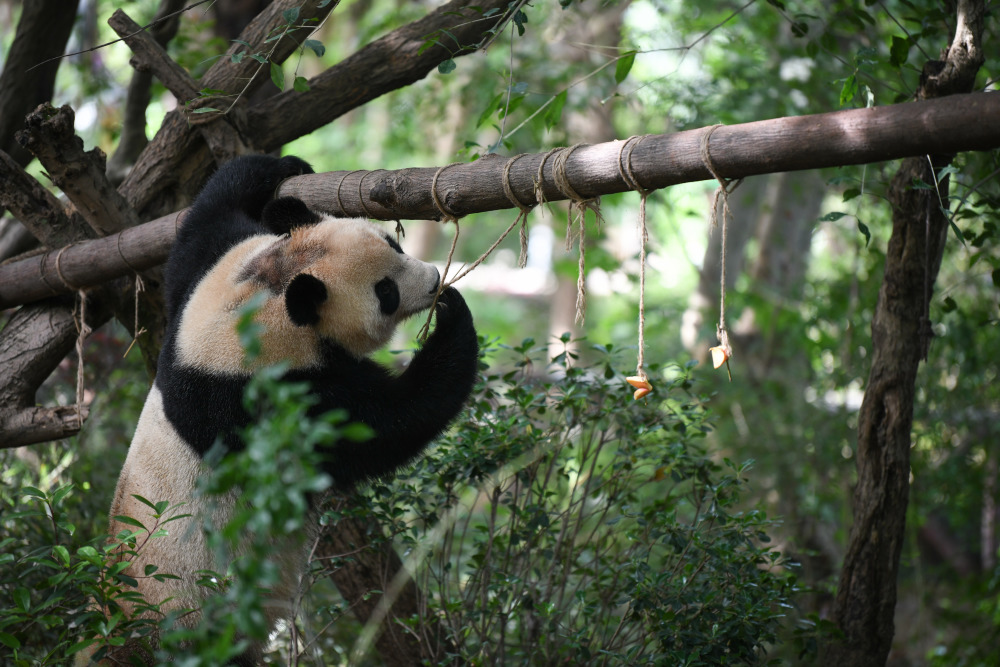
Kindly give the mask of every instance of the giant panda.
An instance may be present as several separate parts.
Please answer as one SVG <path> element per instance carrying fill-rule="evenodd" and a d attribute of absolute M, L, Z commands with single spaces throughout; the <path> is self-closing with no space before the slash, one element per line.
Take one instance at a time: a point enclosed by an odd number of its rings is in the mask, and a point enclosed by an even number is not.
<path fill-rule="evenodd" d="M 111 509 L 111 535 L 129 527 L 113 517 L 124 516 L 143 519 L 151 510 L 133 497 L 184 504 L 193 517 L 170 523 L 168 536 L 149 540 L 125 573 L 135 577 L 147 603 L 162 604 L 160 611 L 198 609 L 207 589 L 196 585 L 199 570 L 225 571 L 208 548 L 196 521 L 209 511 L 216 525 L 224 524 L 239 498 L 234 494 L 208 507 L 197 506 L 195 484 L 204 469 L 204 456 L 218 439 L 231 451 L 243 448 L 239 433 L 251 420 L 243 404 L 244 388 L 257 368 L 280 361 L 289 363 L 288 379 L 309 382 L 315 401 L 311 414 L 344 408 L 350 421 L 365 423 L 375 435 L 365 442 L 338 441 L 327 448 L 324 468 L 340 489 L 389 475 L 415 458 L 459 414 L 471 391 L 478 367 L 478 344 L 472 316 L 459 292 L 449 287 L 437 299 L 435 328 L 403 373 L 396 375 L 367 357 L 386 344 L 400 321 L 432 306 L 441 280 L 435 267 L 406 255 L 396 241 L 368 219 L 338 219 L 311 211 L 299 199 L 273 197 L 283 179 L 312 171 L 300 158 L 256 155 L 240 157 L 222 166 L 206 184 L 183 220 L 167 264 L 165 278 L 167 325 L 156 377 L 142 411 L 116 489 Z M 292 600 L 306 560 L 302 547 L 280 551 L 284 582 L 268 593 L 275 600 L 269 615 L 272 626 L 283 614 L 282 600 Z M 261 326 L 259 359 L 249 368 L 235 328 L 241 305 L 260 293 L 266 296 L 255 317 Z M 141 576 L 147 563 L 180 579 L 161 582 Z M 262 658 L 262 647 L 254 644 L 236 664 L 255 664 Z M 194 625 L 198 614 L 188 614 L 180 622 Z"/>

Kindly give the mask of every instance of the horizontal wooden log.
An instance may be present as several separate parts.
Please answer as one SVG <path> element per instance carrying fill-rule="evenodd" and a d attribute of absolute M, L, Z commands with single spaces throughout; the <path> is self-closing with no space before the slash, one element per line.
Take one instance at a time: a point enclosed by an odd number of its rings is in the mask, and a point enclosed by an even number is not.
<path fill-rule="evenodd" d="M 722 178 L 733 178 L 780 172 L 871 163 L 912 156 L 991 150 L 1000 147 L 1000 93 L 976 93 L 935 100 L 713 127 L 586 146 L 554 152 L 519 156 L 509 169 L 509 183 L 516 199 L 523 204 L 535 204 L 533 183 L 542 164 L 542 187 L 545 201 L 570 199 L 553 178 L 557 165 L 575 193 L 586 198 L 633 190 L 622 175 L 628 161 L 637 184 L 648 190 L 712 178 L 706 158 Z M 312 208 L 343 216 L 366 216 L 379 220 L 442 218 L 432 194 L 432 184 L 446 212 L 457 216 L 516 207 L 504 192 L 503 175 L 508 159 L 489 155 L 477 161 L 444 167 L 412 168 L 393 171 L 338 171 L 295 177 L 282 184 L 279 195 L 299 197 Z M 0 266 L 0 309 L 65 291 L 92 286 L 134 270 L 140 270 L 164 262 L 174 237 L 178 214 L 171 214 L 112 236 Z"/>

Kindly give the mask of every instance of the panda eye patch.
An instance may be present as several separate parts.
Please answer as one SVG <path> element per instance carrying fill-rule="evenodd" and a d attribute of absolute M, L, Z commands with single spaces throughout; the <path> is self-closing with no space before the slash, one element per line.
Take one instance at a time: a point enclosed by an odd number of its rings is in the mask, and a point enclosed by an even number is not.
<path fill-rule="evenodd" d="M 404 254 L 403 250 L 397 241 L 390 236 L 386 234 L 385 238 L 388 243 L 393 250 L 400 254 Z"/>
<path fill-rule="evenodd" d="M 375 284 L 375 292 L 378 299 L 381 312 L 385 315 L 391 315 L 396 312 L 400 304 L 400 295 L 396 282 L 388 277 L 386 277 Z"/>

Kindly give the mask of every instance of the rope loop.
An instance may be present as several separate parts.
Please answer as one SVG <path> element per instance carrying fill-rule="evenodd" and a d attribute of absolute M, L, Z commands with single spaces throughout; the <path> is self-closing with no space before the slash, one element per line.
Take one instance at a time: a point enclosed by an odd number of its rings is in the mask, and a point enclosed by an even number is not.
<path fill-rule="evenodd" d="M 598 226 L 603 222 L 599 197 L 585 198 L 576 191 L 569 181 L 566 171 L 568 159 L 576 149 L 586 144 L 576 144 L 570 147 L 557 150 L 553 164 L 553 176 L 554 184 L 561 194 L 570 200 L 567 216 L 566 245 L 568 251 L 572 243 L 572 229 L 575 223 L 577 227 L 578 251 L 578 269 L 576 314 L 575 321 L 581 325 L 585 322 L 586 300 L 585 265 L 585 216 L 588 209 L 594 212 Z"/>
<path fill-rule="evenodd" d="M 502 177 L 502 185 L 506 196 L 519 210 L 519 214 L 515 220 L 514 225 L 520 222 L 519 234 L 520 250 L 518 262 L 518 267 L 523 269 L 526 265 L 527 257 L 527 239 L 526 222 L 528 215 L 535 205 L 527 205 L 521 202 L 514 193 L 510 180 L 510 172 L 513 165 L 517 160 L 524 156 L 523 154 L 510 158 L 504 165 Z M 501 238 L 501 240 L 509 233 L 510 229 Z"/>
<path fill-rule="evenodd" d="M 444 170 L 461 163 L 453 163 L 438 168 L 434 175 L 432 180 L 431 191 L 432 200 L 442 216 L 443 221 L 449 221 L 457 222 L 459 215 L 447 207 L 439 195 L 437 190 L 437 186 L 439 177 Z"/>

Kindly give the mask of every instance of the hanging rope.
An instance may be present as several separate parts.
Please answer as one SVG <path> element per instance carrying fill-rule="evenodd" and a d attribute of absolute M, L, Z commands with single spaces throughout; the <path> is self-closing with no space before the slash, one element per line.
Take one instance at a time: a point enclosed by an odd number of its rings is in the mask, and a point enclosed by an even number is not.
<path fill-rule="evenodd" d="M 594 212 L 599 228 L 603 221 L 599 197 L 585 198 L 576 191 L 570 183 L 566 171 L 567 162 L 573 152 L 585 143 L 558 150 L 553 163 L 553 179 L 556 187 L 564 197 L 570 200 L 567 216 L 566 244 L 568 251 L 572 242 L 572 229 L 576 224 L 578 243 L 578 269 L 576 314 L 575 321 L 581 325 L 585 322 L 586 300 L 585 267 L 585 214 L 588 209 Z"/>
<path fill-rule="evenodd" d="M 86 323 L 86 291 L 71 284 L 66 278 L 61 269 L 61 258 L 66 249 L 73 245 L 61 248 L 56 256 L 55 263 L 56 274 L 68 292 L 76 292 L 79 300 L 79 315 L 77 319 L 76 309 L 74 305 L 74 320 L 78 333 L 75 348 L 78 360 L 75 393 L 78 428 L 83 427 L 84 372 L 84 365 L 83 346 L 85 339 L 91 334 L 91 329 Z"/>
<path fill-rule="evenodd" d="M 652 392 L 653 388 L 644 369 L 644 348 L 645 308 L 644 304 L 646 259 L 646 250 L 648 242 L 648 231 L 646 221 L 646 201 L 651 192 L 640 185 L 632 170 L 631 161 L 632 152 L 648 135 L 630 137 L 620 146 L 618 164 L 619 174 L 628 187 L 640 194 L 640 201 L 638 221 L 638 233 L 640 248 L 639 291 L 638 354 L 636 375 L 626 378 L 627 382 L 635 388 L 634 399 L 638 400 Z"/>
<path fill-rule="evenodd" d="M 133 339 L 123 355 L 123 359 L 127 356 L 136 343 L 139 336 L 146 332 L 146 328 L 140 328 L 139 319 L 139 293 L 145 290 L 145 285 L 138 271 L 130 263 L 123 252 L 121 246 L 121 234 L 117 235 L 116 247 L 121 258 L 125 265 L 134 273 L 134 316 Z"/>
<path fill-rule="evenodd" d="M 732 377 L 728 362 L 733 354 L 725 321 L 726 271 L 726 260 L 728 221 L 732 216 L 728 198 L 729 194 L 738 187 L 742 179 L 728 181 L 719 175 L 710 156 L 710 138 L 714 131 L 723 125 L 718 124 L 712 126 L 703 136 L 701 144 L 701 158 L 706 168 L 720 184 L 713 196 L 711 226 L 713 230 L 717 226 L 718 204 L 720 195 L 723 201 L 720 260 L 720 316 L 717 330 L 718 346 L 710 348 L 712 354 L 714 367 L 718 368 L 725 362 L 730 381 Z"/>
<path fill-rule="evenodd" d="M 502 184 L 504 192 L 510 202 L 516 206 L 519 210 L 519 214 L 515 220 L 515 225 L 520 221 L 519 237 L 520 245 L 520 250 L 518 264 L 518 268 L 525 268 L 527 259 L 527 243 L 526 220 L 533 207 L 532 205 L 525 205 L 519 200 L 513 191 L 510 181 L 510 171 L 514 163 L 525 155 L 521 154 L 513 157 L 507 161 L 504 167 L 502 177 Z"/>

